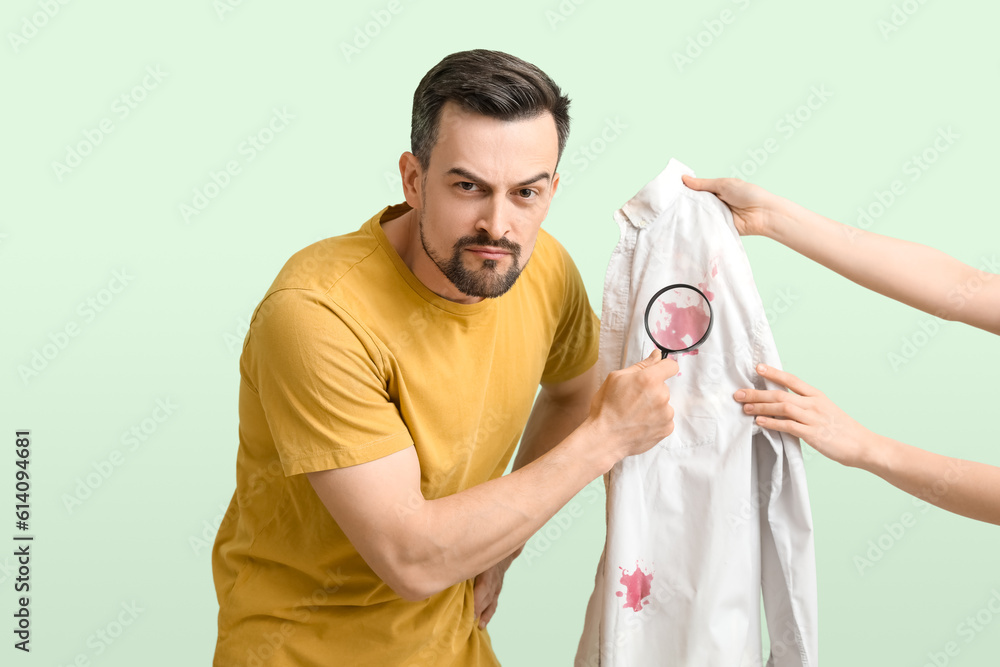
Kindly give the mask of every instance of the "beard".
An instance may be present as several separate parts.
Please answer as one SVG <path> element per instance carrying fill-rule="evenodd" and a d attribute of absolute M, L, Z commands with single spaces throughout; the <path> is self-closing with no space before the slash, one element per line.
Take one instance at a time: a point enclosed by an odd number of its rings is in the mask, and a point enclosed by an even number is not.
<path fill-rule="evenodd" d="M 465 236 L 457 240 L 453 246 L 451 258 L 445 260 L 431 250 L 427 243 L 424 233 L 424 217 L 421 209 L 418 219 L 418 225 L 421 243 L 426 254 L 459 291 L 468 296 L 486 298 L 496 298 L 503 295 L 512 288 L 524 267 L 519 266 L 521 246 L 505 238 L 495 239 L 486 234 Z M 463 249 L 470 246 L 493 247 L 510 252 L 511 266 L 502 274 L 497 268 L 498 260 L 484 258 L 480 269 L 468 269 L 463 260 Z"/>

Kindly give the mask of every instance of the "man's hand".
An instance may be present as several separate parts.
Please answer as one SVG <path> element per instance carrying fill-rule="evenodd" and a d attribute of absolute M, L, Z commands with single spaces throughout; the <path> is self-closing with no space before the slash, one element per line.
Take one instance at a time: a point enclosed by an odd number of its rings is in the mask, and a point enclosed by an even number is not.
<path fill-rule="evenodd" d="M 509 556 L 484 572 L 476 576 L 474 582 L 474 613 L 480 629 L 484 629 L 496 611 L 498 599 L 502 586 L 505 573 L 513 560 L 513 556 Z"/>
<path fill-rule="evenodd" d="M 682 178 L 683 184 L 694 190 L 712 192 L 730 208 L 737 231 L 741 235 L 765 235 L 779 198 L 759 186 L 734 178 L 725 178 L 709 179 L 692 177 L 685 174 Z"/>
<path fill-rule="evenodd" d="M 650 449 L 674 431 L 674 409 L 669 405 L 670 391 L 664 381 L 677 374 L 679 368 L 677 362 L 670 358 L 662 359 L 658 348 L 648 357 L 628 367 L 609 373 L 591 401 L 590 413 L 584 425 L 597 430 L 601 435 L 597 441 L 610 444 L 608 452 L 612 457 L 607 469 L 626 456 L 640 454 Z"/>
<path fill-rule="evenodd" d="M 488 573 L 493 566 L 516 551 L 583 487 L 612 468 L 621 458 L 648 450 L 673 431 L 673 413 L 665 380 L 678 372 L 677 363 L 656 353 L 631 367 L 612 372 L 590 404 L 590 412 L 583 424 L 542 456 L 514 472 L 439 498 L 427 499 L 422 494 L 420 462 L 414 445 L 371 461 L 345 467 L 307 473 L 307 477 L 325 507 L 364 560 L 399 597 L 413 601 L 422 600 L 453 585 Z M 487 576 L 483 614 L 494 603 L 502 569 Z"/>
<path fill-rule="evenodd" d="M 800 438 L 824 455 L 844 465 L 855 467 L 866 467 L 866 462 L 876 453 L 871 450 L 874 443 L 873 434 L 847 415 L 822 393 L 790 373 L 760 364 L 756 369 L 759 375 L 790 389 L 796 393 L 774 390 L 739 389 L 734 395 L 734 399 L 742 404 L 745 414 L 757 415 L 756 422 L 762 427 L 787 433 Z"/>

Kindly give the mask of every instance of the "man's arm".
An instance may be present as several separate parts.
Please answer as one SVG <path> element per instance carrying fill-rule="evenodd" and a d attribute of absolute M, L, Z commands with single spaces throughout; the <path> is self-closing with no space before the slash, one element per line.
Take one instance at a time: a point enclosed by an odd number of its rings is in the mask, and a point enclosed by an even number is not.
<path fill-rule="evenodd" d="M 553 426 L 538 422 L 551 407 L 540 412 L 529 439 L 535 458 L 510 474 L 440 499 L 427 500 L 421 495 L 419 462 L 414 447 L 357 466 L 307 473 L 319 497 L 369 566 L 401 597 L 417 601 L 485 571 L 518 549 L 584 486 L 610 469 L 621 458 L 646 451 L 673 431 L 673 413 L 665 380 L 677 372 L 676 361 L 659 359 L 659 351 L 631 367 L 611 373 L 589 404 L 586 418 L 553 446 L 552 442 L 576 418 L 578 406 L 557 418 Z M 586 379 L 580 379 L 578 388 L 555 394 L 581 401 Z"/>
<path fill-rule="evenodd" d="M 515 472 L 548 452 L 584 422 L 588 415 L 590 402 L 597 389 L 597 363 L 576 378 L 555 384 L 542 384 L 525 428 L 512 469 Z M 508 564 L 519 555 L 523 548 L 524 542 L 508 557 Z"/>
<path fill-rule="evenodd" d="M 575 429 L 582 424 L 588 415 L 590 402 L 597 390 L 597 367 L 595 363 L 591 368 L 575 378 L 556 384 L 542 384 L 540 391 L 526 425 L 512 470 L 518 470 L 552 449 Z"/>

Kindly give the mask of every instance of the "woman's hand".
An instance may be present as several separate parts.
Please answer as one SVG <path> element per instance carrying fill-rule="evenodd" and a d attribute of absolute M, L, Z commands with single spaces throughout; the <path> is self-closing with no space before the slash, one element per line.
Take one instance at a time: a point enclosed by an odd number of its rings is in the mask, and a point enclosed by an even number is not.
<path fill-rule="evenodd" d="M 766 235 L 770 222 L 780 198 L 760 187 L 735 178 L 723 178 L 709 179 L 692 177 L 685 174 L 682 178 L 683 183 L 691 189 L 712 192 L 730 208 L 737 231 L 741 235 Z"/>
<path fill-rule="evenodd" d="M 740 389 L 734 395 L 734 399 L 742 404 L 745 414 L 756 415 L 756 422 L 762 427 L 787 433 L 800 438 L 824 455 L 844 465 L 864 468 L 874 455 L 875 438 L 872 433 L 852 419 L 822 393 L 790 373 L 760 364 L 756 369 L 759 375 L 790 389 L 793 393 L 777 390 Z"/>

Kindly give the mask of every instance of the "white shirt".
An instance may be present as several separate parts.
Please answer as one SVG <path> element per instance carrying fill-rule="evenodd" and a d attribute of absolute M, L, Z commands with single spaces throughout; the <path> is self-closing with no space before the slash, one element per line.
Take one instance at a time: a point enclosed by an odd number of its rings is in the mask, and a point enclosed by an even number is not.
<path fill-rule="evenodd" d="M 704 288 L 715 314 L 712 332 L 697 352 L 679 355 L 680 373 L 668 380 L 676 430 L 646 453 L 621 460 L 607 475 L 607 535 L 575 662 L 575 667 L 729 667 L 762 665 L 760 602 L 762 593 L 770 640 L 769 667 L 814 667 L 818 664 L 816 585 L 812 523 L 799 439 L 759 427 L 732 397 L 738 388 L 783 389 L 755 375 L 757 362 L 780 368 L 780 361 L 746 255 L 727 206 L 711 194 L 684 187 L 680 174 L 694 172 L 673 158 L 664 170 L 614 214 L 622 235 L 610 261 L 605 282 L 598 368 L 600 379 L 649 355 L 655 349 L 642 324 L 646 305 L 656 291 L 672 283 L 686 283 Z"/>

